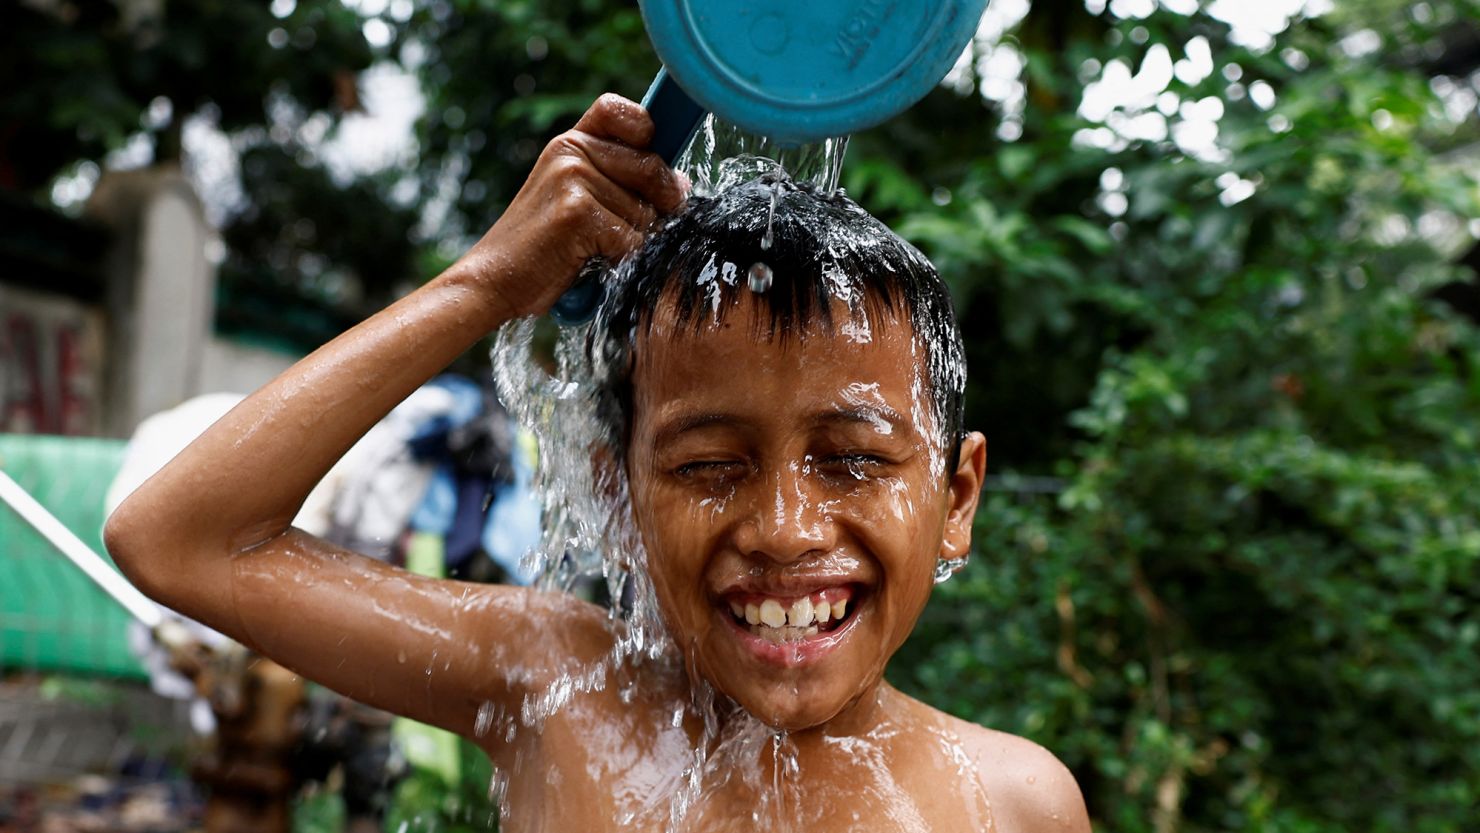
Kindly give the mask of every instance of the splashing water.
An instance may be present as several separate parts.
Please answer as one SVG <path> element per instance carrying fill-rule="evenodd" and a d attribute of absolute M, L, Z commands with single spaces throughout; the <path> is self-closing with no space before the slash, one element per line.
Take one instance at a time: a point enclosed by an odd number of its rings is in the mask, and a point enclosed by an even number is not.
<path fill-rule="evenodd" d="M 561 329 L 555 351 L 555 374 L 546 374 L 532 354 L 536 320 L 522 319 L 505 326 L 498 334 L 492 356 L 499 396 L 514 417 L 534 432 L 539 444 L 539 461 L 533 487 L 541 502 L 544 531 L 541 546 L 526 555 L 523 567 L 536 576 L 536 587 L 569 593 L 582 578 L 600 577 L 614 603 L 610 611 L 614 621 L 628 607 L 617 659 L 661 657 L 669 650 L 645 564 L 641 539 L 630 516 L 627 486 L 615 460 L 595 463 L 603 449 L 611 447 L 610 427 L 600 420 L 600 368 L 584 360 L 584 348 L 595 322 Z M 545 717 L 561 704 L 554 696 L 546 707 L 529 707 L 531 720 Z M 597 678 L 584 676 L 571 694 L 601 683 Z"/>
<path fill-rule="evenodd" d="M 695 196 L 712 196 L 736 185 L 778 170 L 785 170 L 795 182 L 813 184 L 820 192 L 829 193 L 837 190 L 848 142 L 847 136 L 796 146 L 783 146 L 768 137 L 746 131 L 710 115 L 704 120 L 693 141 L 675 166 L 689 176 Z"/>

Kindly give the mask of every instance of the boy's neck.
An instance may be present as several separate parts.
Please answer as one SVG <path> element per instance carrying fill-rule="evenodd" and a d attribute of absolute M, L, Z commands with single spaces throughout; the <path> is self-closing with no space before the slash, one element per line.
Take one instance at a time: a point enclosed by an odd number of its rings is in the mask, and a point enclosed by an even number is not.
<path fill-rule="evenodd" d="M 856 738 L 863 739 L 888 734 L 913 712 L 912 705 L 920 705 L 885 682 L 880 681 L 828 721 L 808 729 L 778 732 L 803 758 L 840 738 Z M 736 707 L 729 720 L 747 722 L 756 720 Z M 723 726 L 720 735 L 727 733 Z"/>
<path fill-rule="evenodd" d="M 733 713 L 721 729 L 718 745 L 710 747 L 709 777 L 705 782 L 705 802 L 717 817 L 734 818 L 757 812 L 782 818 L 792 816 L 794 801 L 813 807 L 828 796 L 861 793 L 876 796 L 901 796 L 920 786 L 903 784 L 915 766 L 933 762 L 927 747 L 935 735 L 933 710 L 882 681 L 832 719 L 816 727 L 793 732 L 773 732 L 744 713 Z"/>
<path fill-rule="evenodd" d="M 831 719 L 817 727 L 792 734 L 799 743 L 816 742 L 824 738 L 868 736 L 893 723 L 904 698 L 886 682 L 881 680 Z"/>

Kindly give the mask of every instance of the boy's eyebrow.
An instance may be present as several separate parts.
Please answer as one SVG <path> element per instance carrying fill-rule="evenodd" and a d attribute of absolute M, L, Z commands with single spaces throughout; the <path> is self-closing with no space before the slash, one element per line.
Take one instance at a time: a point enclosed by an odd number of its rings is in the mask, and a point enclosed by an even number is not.
<path fill-rule="evenodd" d="M 887 423 L 892 429 L 899 430 L 905 426 L 905 421 L 902 415 L 887 405 L 879 405 L 832 408 L 814 414 L 809 421 L 815 428 L 837 423 L 854 424 L 862 424 L 876 428 L 881 421 Z"/>
<path fill-rule="evenodd" d="M 809 428 L 825 427 L 836 424 L 863 425 L 877 429 L 881 421 L 894 430 L 902 430 L 908 423 L 899 412 L 885 404 L 861 405 L 849 407 L 832 407 L 817 411 L 804 421 Z M 655 443 L 660 446 L 688 433 L 715 426 L 738 426 L 747 423 L 742 416 L 727 412 L 700 412 L 683 414 L 660 426 L 655 435 Z"/>
<path fill-rule="evenodd" d="M 706 412 L 702 413 L 685 414 L 665 424 L 656 432 L 655 439 L 657 446 L 670 441 L 686 433 L 717 425 L 733 425 L 741 423 L 741 419 L 733 414 L 721 412 Z"/>

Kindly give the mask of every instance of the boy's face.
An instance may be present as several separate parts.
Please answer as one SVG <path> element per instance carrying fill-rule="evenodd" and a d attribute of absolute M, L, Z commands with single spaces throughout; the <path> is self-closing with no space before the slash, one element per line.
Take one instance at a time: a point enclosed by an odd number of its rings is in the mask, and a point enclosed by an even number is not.
<path fill-rule="evenodd" d="M 930 593 L 937 560 L 965 555 L 985 458 L 980 434 L 968 437 L 956 472 L 941 472 L 942 443 L 936 442 L 923 358 L 907 319 L 873 316 L 866 341 L 855 327 L 768 340 L 752 335 L 766 330 L 768 312 L 747 296 L 723 323 L 694 328 L 674 325 L 671 305 L 659 305 L 651 333 L 640 340 L 633 375 L 632 427 L 627 462 L 635 512 L 662 612 L 676 640 L 698 673 L 753 714 L 773 726 L 800 730 L 832 719 L 879 684 L 887 660 L 909 634 Z"/>

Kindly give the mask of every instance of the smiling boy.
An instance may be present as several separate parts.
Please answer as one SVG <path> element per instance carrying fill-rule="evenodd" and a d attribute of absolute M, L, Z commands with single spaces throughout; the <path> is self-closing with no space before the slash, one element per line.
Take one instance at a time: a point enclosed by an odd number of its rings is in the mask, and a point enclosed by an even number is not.
<path fill-rule="evenodd" d="M 305 359 L 233 410 L 127 501 L 108 522 L 107 546 L 128 576 L 158 600 L 349 696 L 475 738 L 508 776 L 506 830 L 684 829 L 1087 831 L 1085 808 L 1071 776 L 1049 753 L 1027 741 L 953 719 L 891 688 L 881 676 L 927 601 L 938 564 L 965 557 L 985 463 L 985 439 L 960 432 L 961 352 L 944 289 L 926 261 L 846 199 L 788 187 L 776 210 L 775 247 L 764 254 L 778 277 L 765 294 L 746 291 L 731 270 L 710 269 L 703 252 L 761 259 L 757 184 L 686 209 L 645 245 L 643 231 L 685 202 L 681 182 L 646 147 L 653 129 L 641 107 L 609 95 L 546 149 L 520 193 L 486 236 L 445 274 Z M 602 349 L 621 359 L 610 389 L 610 429 L 663 622 L 682 661 L 618 664 L 612 683 L 573 698 L 532 731 L 479 733 L 479 709 L 511 715 L 558 681 L 611 656 L 622 625 L 594 606 L 560 594 L 419 578 L 331 546 L 289 526 L 299 504 L 338 457 L 394 405 L 489 331 L 519 316 L 543 314 L 592 255 L 618 259 L 636 249 L 636 261 L 605 310 Z M 688 705 L 706 685 L 719 693 L 718 732 Z M 697 784 L 680 812 L 672 809 L 685 784 Z"/>

